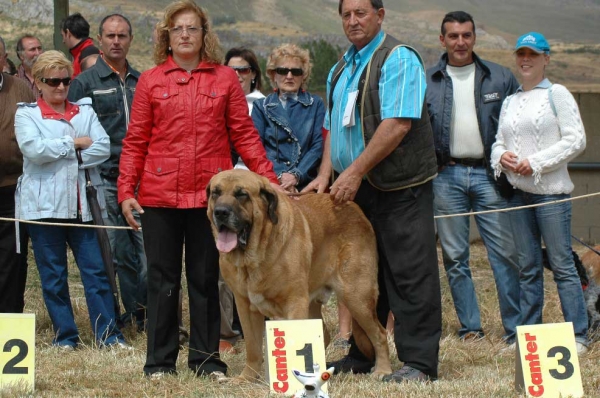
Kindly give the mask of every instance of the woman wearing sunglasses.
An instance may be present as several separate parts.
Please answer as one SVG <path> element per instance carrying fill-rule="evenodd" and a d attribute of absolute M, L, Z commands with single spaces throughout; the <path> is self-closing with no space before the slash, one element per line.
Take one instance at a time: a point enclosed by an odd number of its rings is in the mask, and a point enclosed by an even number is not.
<path fill-rule="evenodd" d="M 224 64 L 230 67 L 236 72 L 238 79 L 246 97 L 249 113 L 251 115 L 254 101 L 258 99 L 265 98 L 261 91 L 262 85 L 262 73 L 256 56 L 254 52 L 241 46 L 240 48 L 233 48 L 228 51 L 225 56 L 225 60 Z M 240 168 L 247 169 L 240 157 L 233 151 L 233 159 L 235 164 L 235 168 Z"/>
<path fill-rule="evenodd" d="M 72 65 L 60 51 L 48 51 L 40 56 L 32 68 L 33 78 L 42 96 L 34 103 L 19 103 L 15 118 L 15 131 L 18 144 L 24 158 L 23 173 L 19 180 L 16 195 L 16 218 L 41 221 L 48 223 L 74 224 L 69 226 L 29 224 L 28 228 L 41 281 L 44 300 L 52 322 L 55 335 L 52 344 L 67 351 L 73 350 L 80 341 L 68 289 L 67 244 L 71 248 L 82 279 L 92 329 L 97 345 L 129 349 L 116 325 L 113 299 L 103 263 L 95 229 L 76 226 L 91 223 L 92 217 L 86 197 L 86 185 L 85 168 L 89 171 L 92 183 L 100 185 L 101 181 L 96 166 L 108 159 L 110 152 L 109 137 L 99 122 L 88 97 L 72 104 L 66 100 L 73 70 Z M 98 190 L 98 199 L 103 209 L 104 205 L 102 190 Z M 76 151 L 80 151 L 81 165 L 78 161 Z"/>
<path fill-rule="evenodd" d="M 292 44 L 285 44 L 275 49 L 270 55 L 267 64 L 267 74 L 276 92 L 255 102 L 252 112 L 252 118 L 261 138 L 269 159 L 273 162 L 274 168 L 283 188 L 293 193 L 300 190 L 316 177 L 323 151 L 323 140 L 322 131 L 325 114 L 325 107 L 321 98 L 306 91 L 306 87 L 312 68 L 308 51 Z"/>
<path fill-rule="evenodd" d="M 220 324 L 218 286 L 219 267 L 217 250 L 207 214 L 206 186 L 215 173 L 232 168 L 230 145 L 238 152 L 251 170 L 267 178 L 280 189 L 276 177 L 248 113 L 245 97 L 234 71 L 223 65 L 219 42 L 209 23 L 207 14 L 192 0 L 180 0 L 167 5 L 163 18 L 157 25 L 157 39 L 154 50 L 155 67 L 141 74 L 137 86 L 127 133 L 123 142 L 118 183 L 118 198 L 128 223 L 137 230 L 139 226 L 132 215 L 132 209 L 141 213 L 145 248 L 148 264 L 147 351 L 144 373 L 154 379 L 175 373 L 179 349 L 177 310 L 185 242 L 185 269 L 188 285 L 190 324 L 189 352 L 186 365 L 199 376 L 222 377 L 228 368 L 218 354 Z"/>

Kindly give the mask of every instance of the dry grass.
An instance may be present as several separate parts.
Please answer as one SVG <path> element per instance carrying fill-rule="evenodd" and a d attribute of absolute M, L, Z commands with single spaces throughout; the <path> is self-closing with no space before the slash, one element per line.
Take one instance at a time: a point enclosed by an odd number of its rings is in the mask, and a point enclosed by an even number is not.
<path fill-rule="evenodd" d="M 168 376 L 159 382 L 152 382 L 143 377 L 142 370 L 145 359 L 145 336 L 129 328 L 124 331 L 127 339 L 135 348 L 135 352 L 126 352 L 103 350 L 94 347 L 81 285 L 76 266 L 71 269 L 70 283 L 77 323 L 80 327 L 82 348 L 70 353 L 59 352 L 51 347 L 52 327 L 41 297 L 39 278 L 35 266 L 30 266 L 26 297 L 26 312 L 35 313 L 37 318 L 36 351 L 36 389 L 33 395 L 44 397 L 92 397 L 176 397 L 183 396 L 206 397 L 264 397 L 269 395 L 268 384 L 220 384 L 196 377 L 186 368 L 187 352 L 182 350 L 177 367 L 181 370 L 177 376 Z M 341 375 L 331 378 L 329 390 L 332 397 L 427 397 L 431 396 L 454 397 L 518 397 L 514 390 L 514 353 L 500 353 L 503 346 L 501 339 L 502 333 L 494 284 L 483 246 L 473 243 L 471 264 L 479 297 L 486 338 L 478 343 L 461 343 L 456 336 L 458 326 L 445 276 L 442 268 L 443 328 L 440 355 L 440 378 L 438 382 L 425 385 L 401 385 L 376 382 L 365 376 Z M 600 396 L 600 347 L 597 343 L 585 357 L 580 360 L 585 396 Z M 554 283 L 547 272 L 545 322 L 563 321 Z M 245 354 L 226 354 L 223 359 L 230 365 L 230 376 L 241 373 Z M 331 332 L 335 333 L 336 323 L 335 303 L 330 302 L 326 308 L 325 321 Z M 0 397 L 25 396 L 31 395 L 22 386 L 0 391 Z M 344 354 L 339 348 L 330 348 L 327 353 L 329 359 L 336 359 Z M 393 362 L 394 369 L 400 365 L 396 358 Z M 580 247 L 575 248 L 581 254 L 584 250 Z M 243 353 L 243 342 L 238 347 Z"/>

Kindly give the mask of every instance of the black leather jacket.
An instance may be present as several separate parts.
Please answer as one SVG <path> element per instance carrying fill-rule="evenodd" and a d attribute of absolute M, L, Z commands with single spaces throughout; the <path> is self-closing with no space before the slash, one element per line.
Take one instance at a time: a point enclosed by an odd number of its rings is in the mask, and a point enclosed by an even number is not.
<path fill-rule="evenodd" d="M 476 69 L 475 76 L 475 103 L 480 133 L 484 148 L 486 162 L 489 170 L 489 164 L 492 146 L 495 141 L 502 104 L 505 98 L 514 93 L 519 86 L 517 80 L 509 69 L 500 65 L 480 59 L 474 52 L 473 54 Z M 452 78 L 446 73 L 447 54 L 443 54 L 438 64 L 428 69 L 426 74 L 427 80 L 426 100 L 433 132 L 438 167 L 444 167 L 450 160 L 450 131 L 453 102 L 453 93 Z"/>

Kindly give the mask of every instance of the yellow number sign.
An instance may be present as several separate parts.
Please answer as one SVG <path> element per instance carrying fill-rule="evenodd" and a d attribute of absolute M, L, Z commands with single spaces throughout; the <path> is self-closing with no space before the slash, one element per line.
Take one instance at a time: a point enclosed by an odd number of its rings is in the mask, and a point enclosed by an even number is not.
<path fill-rule="evenodd" d="M 33 392 L 35 377 L 35 314 L 0 314 L 0 389 L 9 385 L 18 383 L 20 384 L 25 383 Z"/>
<path fill-rule="evenodd" d="M 517 327 L 517 350 L 515 380 L 515 385 L 518 390 L 526 392 L 529 397 L 556 397 L 565 396 L 579 397 L 583 396 L 583 390 L 572 322 L 564 323 L 532 325 Z"/>
<path fill-rule="evenodd" d="M 292 372 L 294 369 L 304 372 L 314 372 L 313 364 L 318 364 L 321 370 L 325 370 L 326 366 L 325 359 L 325 350 L 323 336 L 323 324 L 321 319 L 314 320 L 294 320 L 266 321 L 266 351 L 267 377 L 271 391 L 286 394 L 293 394 L 297 391 L 304 388 L 300 382 L 294 377 Z M 327 390 L 325 385 L 322 390 Z"/>

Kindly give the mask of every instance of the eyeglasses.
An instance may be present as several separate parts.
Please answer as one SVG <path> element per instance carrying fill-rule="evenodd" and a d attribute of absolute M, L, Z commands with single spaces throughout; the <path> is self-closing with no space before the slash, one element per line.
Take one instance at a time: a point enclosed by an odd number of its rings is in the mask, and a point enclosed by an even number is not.
<path fill-rule="evenodd" d="M 301 68 L 289 68 L 277 67 L 279 68 L 275 68 L 275 72 L 279 75 L 286 76 L 291 72 L 293 76 L 299 77 L 298 76 L 303 76 L 303 69 Z"/>
<path fill-rule="evenodd" d="M 188 35 L 193 36 L 199 35 L 202 30 L 203 32 L 203 28 L 195 27 L 194 26 L 188 27 L 177 26 L 169 29 L 170 34 L 174 36 L 181 36 L 185 30 L 186 32 L 187 30 Z"/>
<path fill-rule="evenodd" d="M 234 71 L 241 75 L 246 75 L 252 72 L 252 67 L 250 66 L 230 66 Z"/>
<path fill-rule="evenodd" d="M 61 83 L 66 87 L 70 85 L 71 81 L 71 77 L 61 78 L 46 78 L 44 77 L 40 79 L 40 81 L 52 87 L 59 87 Z"/>

